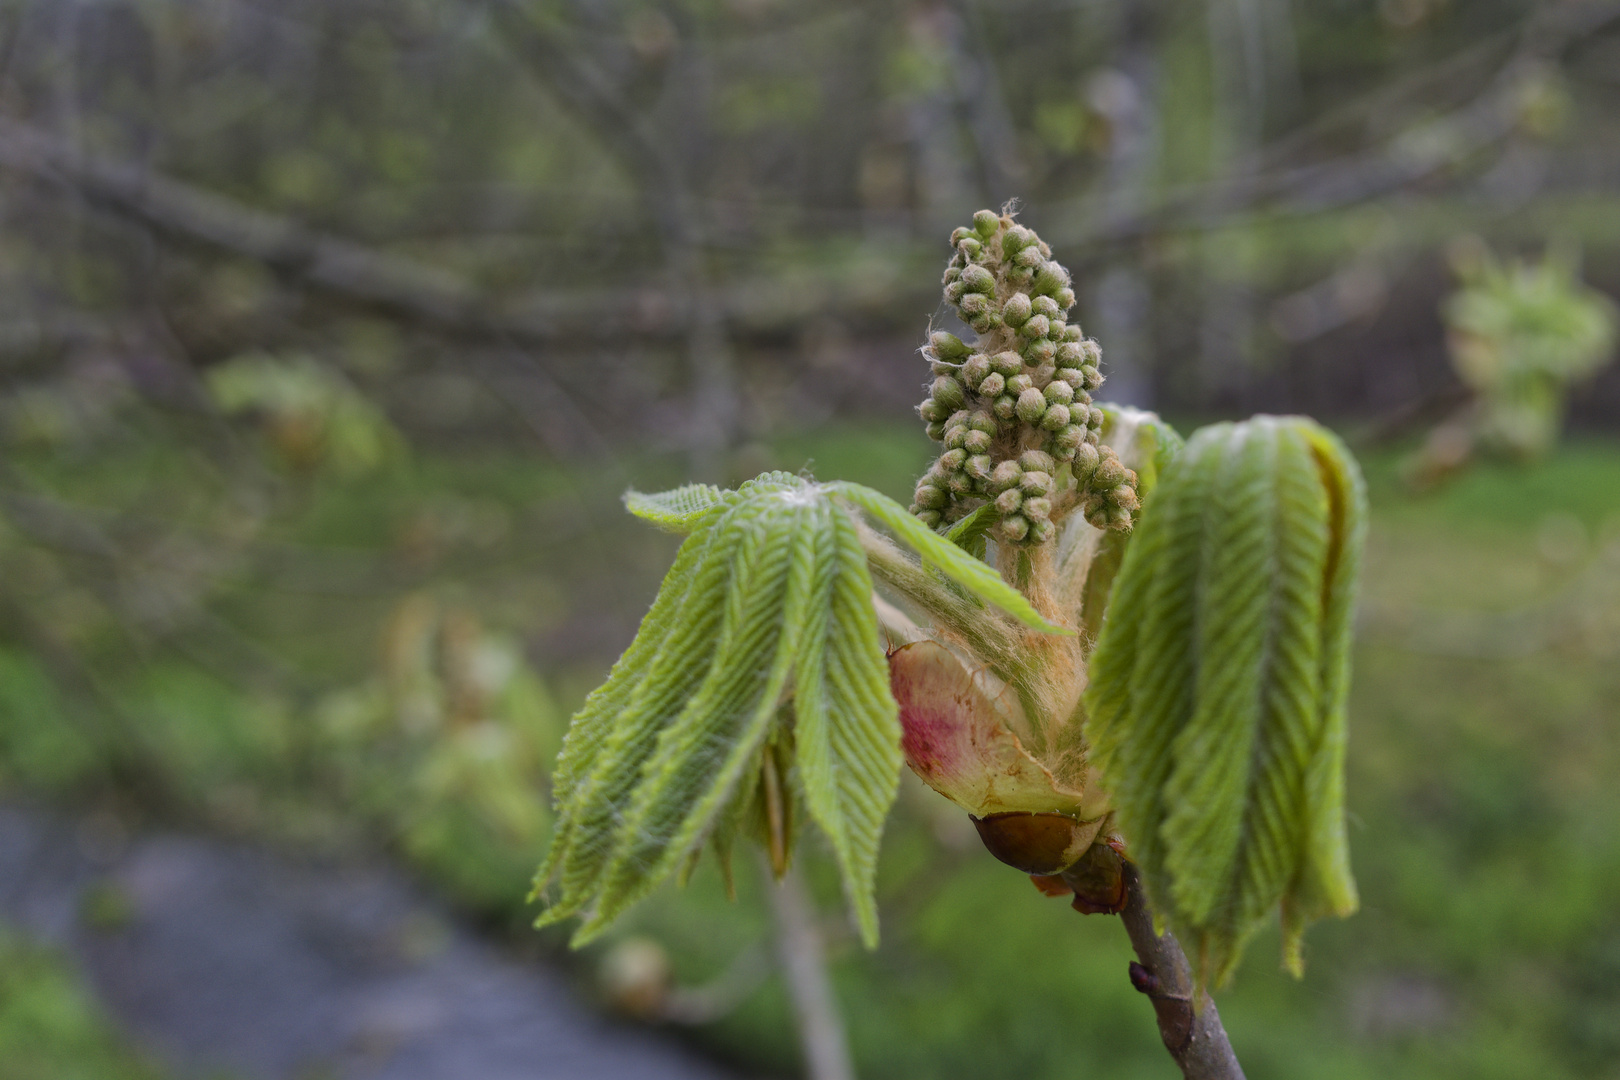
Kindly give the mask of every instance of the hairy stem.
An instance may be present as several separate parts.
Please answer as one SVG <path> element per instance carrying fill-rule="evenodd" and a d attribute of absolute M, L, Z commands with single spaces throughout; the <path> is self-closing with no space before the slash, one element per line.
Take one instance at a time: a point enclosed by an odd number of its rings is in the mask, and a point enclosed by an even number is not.
<path fill-rule="evenodd" d="M 1131 984 L 1153 1002 L 1162 1042 L 1187 1080 L 1243 1080 L 1244 1073 L 1232 1049 L 1214 1001 L 1206 994 L 1196 991 L 1188 959 L 1173 934 L 1167 931 L 1162 935 L 1155 933 L 1153 916 L 1137 866 L 1128 860 L 1119 860 L 1124 906 L 1119 912 L 1138 960 L 1130 965 Z M 1096 889 L 1095 881 L 1076 877 L 1070 883 L 1079 898 Z M 1202 997 L 1195 1006 L 1194 992 Z"/>

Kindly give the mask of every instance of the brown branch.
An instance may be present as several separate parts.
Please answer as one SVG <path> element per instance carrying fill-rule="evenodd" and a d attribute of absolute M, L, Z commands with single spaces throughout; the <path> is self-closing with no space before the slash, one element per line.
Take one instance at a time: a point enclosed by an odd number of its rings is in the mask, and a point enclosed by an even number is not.
<path fill-rule="evenodd" d="M 1196 987 L 1187 957 L 1172 933 L 1157 934 L 1139 870 L 1134 863 L 1120 857 L 1109 844 L 1100 842 L 1093 845 L 1082 859 L 1062 875 L 1064 883 L 1075 893 L 1074 907 L 1084 913 L 1119 913 L 1138 959 L 1128 969 L 1132 985 L 1153 1002 L 1162 1042 L 1188 1080 L 1243 1080 L 1244 1074 L 1230 1044 L 1214 1001 Z"/>

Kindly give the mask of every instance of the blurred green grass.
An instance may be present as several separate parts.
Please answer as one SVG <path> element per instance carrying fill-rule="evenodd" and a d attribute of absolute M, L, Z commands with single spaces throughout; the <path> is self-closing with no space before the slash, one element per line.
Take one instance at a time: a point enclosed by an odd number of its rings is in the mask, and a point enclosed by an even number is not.
<path fill-rule="evenodd" d="M 316 476 L 278 493 L 273 510 L 236 510 L 206 483 L 210 465 L 178 451 L 140 463 L 14 462 L 32 488 L 68 505 L 185 521 L 204 541 L 233 534 L 231 513 L 258 513 L 260 525 L 191 590 L 195 618 L 161 624 L 134 648 L 59 554 L 14 530 L 0 538 L 5 565 L 55 568 L 18 599 L 59 629 L 58 654 L 18 634 L 0 649 L 0 790 L 80 804 L 118 791 L 121 806 L 238 835 L 326 847 L 388 843 L 470 912 L 527 940 L 526 880 L 543 847 L 545 821 L 515 808 L 544 800 L 544 771 L 570 709 L 599 678 L 650 598 L 675 545 L 621 514 L 618 492 L 679 483 L 681 464 L 653 456 L 563 468 L 497 455 L 419 458 L 358 484 Z M 1431 496 L 1411 496 L 1398 484 L 1399 450 L 1365 455 L 1374 510 L 1352 704 L 1351 835 L 1363 912 L 1311 932 L 1308 975 L 1298 984 L 1277 971 L 1275 935 L 1256 943 L 1221 1009 L 1251 1078 L 1620 1077 L 1620 788 L 1620 492 L 1620 447 L 1597 440 L 1572 443 L 1540 467 L 1478 467 Z M 984 854 L 962 818 L 908 779 L 882 862 L 883 945 L 866 955 L 844 931 L 836 884 L 814 844 L 804 856 L 834 936 L 833 969 L 863 1075 L 923 1078 L 1169 1077 L 1150 1011 L 1125 979 L 1129 949 L 1114 919 L 1078 916 Z M 758 880 L 742 872 L 735 907 L 707 868 L 684 894 L 669 890 L 640 906 L 617 936 L 649 935 L 664 945 L 683 986 L 718 978 L 742 952 L 770 948 Z M 912 425 L 859 425 L 746 448 L 730 481 L 769 467 L 860 481 L 904 498 L 929 449 Z M 697 1036 L 723 1055 L 757 1068 L 796 1071 L 796 1043 L 782 989 L 772 980 Z M 457 720 L 456 613 L 476 618 L 465 662 L 500 653 L 520 669 L 479 700 L 477 724 Z M 80 1075 L 123 1076 L 90 1053 Z M 612 941 L 575 959 L 584 980 Z"/>

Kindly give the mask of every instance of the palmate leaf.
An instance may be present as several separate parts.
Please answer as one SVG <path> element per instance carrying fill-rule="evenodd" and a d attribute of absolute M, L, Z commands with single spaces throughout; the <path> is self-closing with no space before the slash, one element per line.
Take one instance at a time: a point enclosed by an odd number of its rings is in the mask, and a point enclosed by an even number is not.
<path fill-rule="evenodd" d="M 1165 472 L 1125 555 L 1089 671 L 1087 731 L 1133 856 L 1143 867 L 1156 903 L 1179 933 L 1198 946 L 1202 976 L 1220 981 L 1234 968 L 1245 942 L 1280 903 L 1285 919 L 1285 963 L 1298 971 L 1300 934 L 1310 919 L 1355 909 L 1343 824 L 1343 757 L 1350 621 L 1365 515 L 1360 475 L 1336 438 L 1306 419 L 1260 417 L 1243 424 L 1221 424 L 1197 432 Z"/>
<path fill-rule="evenodd" d="M 766 780 L 788 783 L 829 840 L 865 942 L 876 944 L 877 925 L 873 884 L 883 821 L 895 797 L 902 760 L 899 723 L 872 598 L 872 583 L 854 509 L 870 513 L 963 588 L 1034 626 L 1047 626 L 1026 602 L 983 565 L 870 489 L 773 473 L 729 491 L 697 485 L 658 495 L 631 494 L 625 499 L 631 511 L 669 530 L 690 532 L 630 648 L 574 718 L 554 778 L 558 820 L 551 849 L 536 879 L 536 893 L 555 892 L 541 924 L 582 916 L 575 944 L 586 942 L 667 876 L 686 867 L 709 840 L 726 850 Z"/>

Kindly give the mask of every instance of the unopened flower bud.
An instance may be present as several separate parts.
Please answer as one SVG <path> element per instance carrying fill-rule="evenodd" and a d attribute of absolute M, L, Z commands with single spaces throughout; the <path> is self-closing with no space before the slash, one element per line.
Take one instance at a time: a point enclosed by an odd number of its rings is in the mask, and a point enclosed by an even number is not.
<path fill-rule="evenodd" d="M 1032 301 L 1032 313 L 1046 316 L 1050 320 L 1055 320 L 1059 318 L 1061 313 L 1057 304 L 1051 296 L 1037 296 Z"/>
<path fill-rule="evenodd" d="M 995 286 L 994 277 L 989 270 L 981 266 L 973 265 L 964 269 L 960 282 L 964 287 L 964 292 L 981 293 L 987 293 L 992 292 Z"/>
<path fill-rule="evenodd" d="M 989 455 L 981 453 L 970 456 L 964 463 L 964 473 L 979 483 L 987 482 L 993 469 L 993 462 Z"/>
<path fill-rule="evenodd" d="M 1046 260 L 1037 271 L 1033 283 L 1033 291 L 1037 293 L 1052 293 L 1070 286 L 1069 273 L 1058 263 Z M 967 271 L 963 271 L 966 278 Z"/>
<path fill-rule="evenodd" d="M 979 384 L 977 389 L 983 396 L 993 398 L 1000 395 L 1004 390 L 1006 381 L 1000 373 L 990 372 Z"/>
<path fill-rule="evenodd" d="M 1051 504 L 1049 499 L 1042 497 L 1033 497 L 1023 500 L 1022 511 L 1023 515 L 1033 521 L 1050 518 Z"/>
<path fill-rule="evenodd" d="M 1033 388 L 1033 379 L 1029 374 L 1021 372 L 1006 380 L 1007 392 L 1016 396 L 1022 395 L 1027 390 Z"/>
<path fill-rule="evenodd" d="M 1023 540 L 1029 534 L 1029 522 L 1021 516 L 1014 515 L 1004 518 L 1001 524 L 1001 529 L 1008 539 L 1016 543 Z"/>
<path fill-rule="evenodd" d="M 1050 455 L 1040 450 L 1029 450 L 1020 455 L 1019 464 L 1025 472 L 1044 472 L 1050 474 L 1055 472 L 1055 463 Z"/>
<path fill-rule="evenodd" d="M 990 481 L 990 487 L 992 491 L 1002 491 L 1020 484 L 1024 472 L 1016 462 L 1010 461 L 1003 461 L 998 463 L 992 473 Z"/>
<path fill-rule="evenodd" d="M 1107 492 L 1105 497 L 1113 505 L 1133 512 L 1140 508 L 1139 499 L 1135 488 L 1129 483 L 1122 483 Z"/>
<path fill-rule="evenodd" d="M 947 331 L 934 331 L 929 336 L 929 347 L 933 349 L 936 356 L 945 359 L 958 359 L 967 355 L 971 350 L 955 335 Z"/>
<path fill-rule="evenodd" d="M 988 357 L 981 353 L 970 356 L 963 364 L 960 373 L 962 379 L 971 390 L 980 391 L 983 380 L 990 372 L 990 365 Z"/>
<path fill-rule="evenodd" d="M 981 316 L 986 314 L 991 310 L 993 302 L 985 295 L 978 293 L 969 293 L 963 297 L 960 303 L 961 311 L 970 316 Z"/>
<path fill-rule="evenodd" d="M 982 249 L 982 245 L 979 239 L 970 236 L 962 238 L 957 244 L 957 250 L 967 259 L 974 259 L 978 257 Z"/>
<path fill-rule="evenodd" d="M 993 416 L 987 411 L 983 409 L 977 409 L 968 415 L 966 421 L 967 425 L 971 430 L 981 432 L 993 436 L 998 432 L 999 428 Z"/>
<path fill-rule="evenodd" d="M 1051 404 L 1045 410 L 1040 422 L 1042 428 L 1049 431 L 1059 431 L 1070 424 L 1070 412 L 1067 406 L 1063 404 Z M 1044 395 L 1041 401 L 1045 402 Z"/>
<path fill-rule="evenodd" d="M 963 388 L 956 379 L 947 375 L 942 375 L 934 380 L 931 390 L 931 398 L 947 409 L 959 409 L 965 402 L 965 396 Z"/>
<path fill-rule="evenodd" d="M 1101 349 L 1097 342 L 1091 339 L 1085 339 L 1080 342 L 1083 352 L 1085 363 L 1094 366 L 1100 364 L 1101 356 Z"/>
<path fill-rule="evenodd" d="M 1030 316 L 1032 312 L 1032 305 L 1029 296 L 1023 293 L 1015 293 L 1003 306 L 1002 316 L 1006 325 L 1016 327 L 1022 325 Z"/>
<path fill-rule="evenodd" d="M 945 425 L 942 423 L 927 423 L 925 430 L 927 437 L 932 440 L 938 442 L 943 440 L 945 432 Z"/>
<path fill-rule="evenodd" d="M 1099 449 L 1083 441 L 1083 433 L 1075 429 L 1074 436 L 1075 446 L 1073 450 L 1074 456 L 1070 466 L 1077 483 L 1086 484 L 1097 469 L 1101 459 Z M 1059 441 L 1065 441 L 1071 429 L 1067 429 L 1059 434 Z"/>
<path fill-rule="evenodd" d="M 1047 410 L 1047 404 L 1043 394 L 1032 386 L 1020 392 L 1017 402 L 1017 415 L 1019 419 L 1028 424 L 1038 423 Z"/>
<path fill-rule="evenodd" d="M 993 309 L 987 309 L 986 311 L 970 318 L 968 324 L 977 333 L 982 335 L 988 333 L 999 325 L 999 320 Z"/>
<path fill-rule="evenodd" d="M 947 286 L 959 279 L 961 272 L 961 267 L 956 264 L 954 259 L 951 264 L 948 264 L 941 281 L 942 286 Z"/>
<path fill-rule="evenodd" d="M 930 396 L 917 407 L 918 415 L 928 424 L 941 422 L 948 416 L 949 412 L 943 404 Z"/>
<path fill-rule="evenodd" d="M 1060 367 L 1055 373 L 1054 378 L 1068 384 L 1072 391 L 1078 392 L 1085 388 L 1085 379 L 1082 369 L 1075 367 Z"/>
<path fill-rule="evenodd" d="M 1004 421 L 1011 421 L 1016 414 L 1016 406 L 1017 398 L 1010 393 L 1003 393 L 994 402 L 993 409 L 995 416 Z"/>
<path fill-rule="evenodd" d="M 1045 543 L 1056 533 L 1056 527 L 1050 519 L 1036 519 L 1031 521 L 1029 539 L 1034 543 Z"/>
<path fill-rule="evenodd" d="M 1034 232 L 1023 225 L 1015 225 L 1004 234 L 1002 240 L 1003 253 L 1007 256 L 1013 256 L 1036 241 Z"/>
<path fill-rule="evenodd" d="M 982 209 L 973 214 L 973 227 L 981 238 L 987 239 L 994 235 L 1000 224 L 1000 218 L 995 212 L 988 209 Z"/>
<path fill-rule="evenodd" d="M 1019 479 L 1019 488 L 1026 496 L 1044 496 L 1049 494 L 1052 488 L 1052 478 L 1050 474 L 1038 471 L 1025 471 Z"/>
<path fill-rule="evenodd" d="M 954 495 L 965 496 L 973 493 L 974 481 L 963 472 L 959 471 L 951 474 L 947 479 L 947 487 Z"/>
<path fill-rule="evenodd" d="M 1060 366 L 1067 368 L 1079 368 L 1084 362 L 1084 354 L 1079 344 L 1075 342 L 1065 341 L 1057 346 L 1055 354 L 1056 360 Z"/>
<path fill-rule="evenodd" d="M 1045 338 L 1050 328 L 1049 320 L 1044 316 L 1033 315 L 1019 328 L 1019 332 L 1022 337 L 1033 339 Z"/>
<path fill-rule="evenodd" d="M 1044 258 L 1040 253 L 1037 247 L 1032 246 L 1021 249 L 1013 258 L 1013 264 L 1017 267 L 1033 272 L 1037 271 L 1044 262 Z"/>
<path fill-rule="evenodd" d="M 1010 379 L 1020 374 L 1023 368 L 1023 359 L 1017 352 L 1005 351 L 995 354 L 991 359 L 991 365 L 993 370 L 1001 374 L 1005 378 Z"/>
<path fill-rule="evenodd" d="M 1059 290 L 1054 294 L 1054 298 L 1057 304 L 1062 310 L 1066 312 L 1073 307 L 1076 302 L 1076 298 L 1072 288 L 1066 287 Z"/>
<path fill-rule="evenodd" d="M 970 454 L 983 454 L 989 451 L 992 439 L 990 435 L 978 430 L 969 430 L 964 439 L 962 446 Z"/>
<path fill-rule="evenodd" d="M 958 245 L 960 241 L 972 235 L 972 230 L 966 227 L 957 227 L 952 232 L 950 236 L 950 243 L 954 246 Z"/>
<path fill-rule="evenodd" d="M 938 460 L 942 472 L 947 475 L 953 474 L 960 471 L 967 457 L 967 452 L 958 446 L 946 450 Z"/>
<path fill-rule="evenodd" d="M 1125 468 L 1111 449 L 1102 456 L 1100 463 L 1090 479 L 1090 486 L 1095 490 L 1105 490 L 1116 486 L 1125 480 Z"/>
<path fill-rule="evenodd" d="M 1034 341 L 1025 349 L 1023 354 L 1028 363 L 1032 366 L 1041 367 L 1052 363 L 1056 352 L 1056 347 L 1052 341 L 1043 338 Z"/>
<path fill-rule="evenodd" d="M 997 497 L 995 501 L 996 508 L 1004 517 L 1018 512 L 1024 497 L 1016 487 L 1003 490 Z"/>
<path fill-rule="evenodd" d="M 943 508 L 947 501 L 946 492 L 930 484 L 924 483 L 917 486 L 914 495 L 914 503 L 921 508 L 937 510 Z"/>
<path fill-rule="evenodd" d="M 949 303 L 954 304 L 958 303 L 967 290 L 963 281 L 959 277 L 945 285 L 943 292 L 944 298 Z"/>
<path fill-rule="evenodd" d="M 1077 324 L 1071 323 L 1066 325 L 1064 333 L 1064 341 L 1078 342 L 1082 340 L 1084 336 L 1081 327 Z"/>
<path fill-rule="evenodd" d="M 929 528 L 936 528 L 939 524 L 941 520 L 940 512 L 936 510 L 920 510 L 915 514 L 919 521 Z"/>

